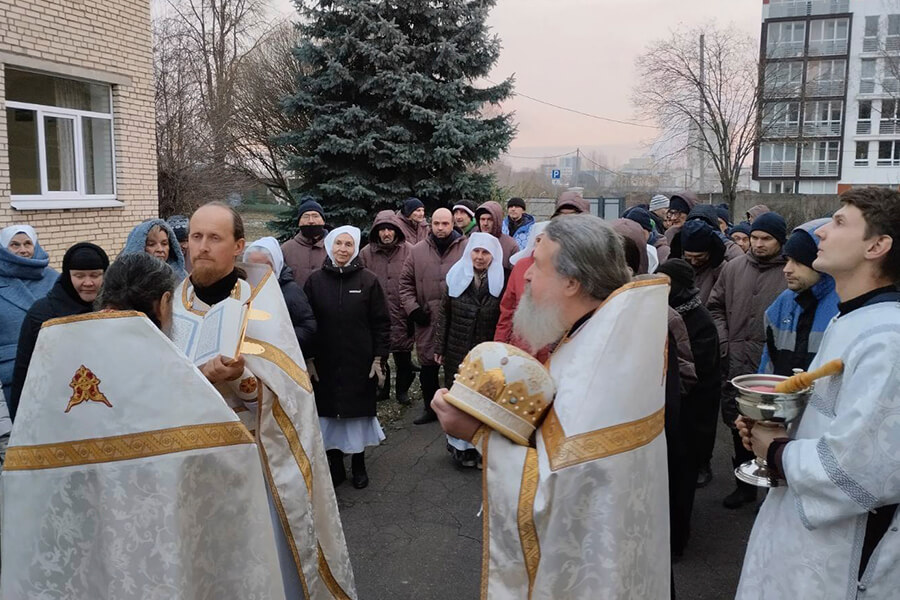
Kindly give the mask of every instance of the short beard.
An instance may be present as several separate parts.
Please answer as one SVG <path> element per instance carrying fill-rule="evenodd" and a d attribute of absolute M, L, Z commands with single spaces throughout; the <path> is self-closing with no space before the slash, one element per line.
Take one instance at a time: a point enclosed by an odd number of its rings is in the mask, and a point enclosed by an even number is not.
<path fill-rule="evenodd" d="M 227 276 L 231 272 L 221 275 L 216 273 L 213 266 L 202 262 L 198 265 L 193 265 L 193 269 L 190 275 L 190 280 L 193 285 L 205 288 L 210 286 Z"/>
<path fill-rule="evenodd" d="M 526 285 L 525 291 L 519 302 L 513 318 L 513 331 L 516 336 L 523 340 L 533 354 L 550 344 L 558 341 L 565 333 L 566 327 L 558 310 L 552 306 L 541 306 L 534 302 L 530 289 L 530 285 Z"/>

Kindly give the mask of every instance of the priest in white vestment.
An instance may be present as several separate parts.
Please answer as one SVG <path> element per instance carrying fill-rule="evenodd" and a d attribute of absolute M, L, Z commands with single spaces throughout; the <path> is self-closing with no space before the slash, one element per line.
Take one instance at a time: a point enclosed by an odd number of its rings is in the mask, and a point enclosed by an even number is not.
<path fill-rule="evenodd" d="M 107 272 L 102 306 L 142 310 L 106 311 L 47 321 L 40 332 L 24 386 L 2 476 L 3 495 L 1 596 L 7 599 L 133 599 L 285 600 L 284 592 L 262 471 L 253 437 L 204 376 L 160 330 L 169 328 L 175 279 L 169 266 L 148 254 L 122 256 Z"/>
<path fill-rule="evenodd" d="M 747 549 L 737 595 L 739 600 L 884 600 L 900 598 L 900 430 L 900 291 L 900 192 L 882 188 L 852 189 L 841 196 L 843 207 L 834 214 L 831 221 L 814 232 L 821 239 L 814 268 L 835 277 L 839 313 L 826 329 L 810 371 L 838 358 L 843 361 L 843 373 L 815 381 L 810 400 L 800 420 L 788 432 L 781 428 L 754 426 L 743 417 L 736 421 L 745 444 L 786 480 L 787 486 L 770 489 L 757 517 Z"/>
<path fill-rule="evenodd" d="M 663 600 L 671 597 L 666 448 L 664 424 L 668 278 L 652 277 L 631 281 L 620 236 L 600 219 L 586 214 L 555 217 L 537 240 L 533 264 L 525 274 L 526 290 L 514 317 L 515 333 L 536 349 L 561 339 L 548 364 L 557 389 L 556 399 L 529 446 L 519 445 L 447 403 L 440 390 L 432 404 L 448 434 L 472 441 L 483 455 L 483 550 L 481 598 L 493 600 L 534 599 L 610 599 Z"/>
<path fill-rule="evenodd" d="M 200 367 L 256 439 L 270 496 L 271 511 L 279 526 L 275 530 L 286 594 L 289 598 L 326 599 L 357 598 L 353 575 L 321 435 L 312 388 L 277 278 L 267 266 L 252 264 L 234 265 L 244 248 L 243 225 L 239 215 L 227 205 L 212 202 L 198 209 L 190 219 L 189 247 L 193 272 L 175 289 L 175 343 L 189 343 L 177 330 L 202 317 L 219 302 L 231 297 L 249 308 L 242 353 L 233 361 L 220 356 Z"/>

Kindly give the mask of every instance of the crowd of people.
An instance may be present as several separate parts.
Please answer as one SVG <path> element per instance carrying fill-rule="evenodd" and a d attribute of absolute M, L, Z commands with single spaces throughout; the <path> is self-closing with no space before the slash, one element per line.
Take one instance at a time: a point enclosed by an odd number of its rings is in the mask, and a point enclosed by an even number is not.
<path fill-rule="evenodd" d="M 0 462 L 19 412 L 32 419 L 29 372 L 42 331 L 50 320 L 102 310 L 139 310 L 174 340 L 179 312 L 203 314 L 227 298 L 248 302 L 269 289 L 265 278 L 246 284 L 255 265 L 272 274 L 286 321 L 272 336 L 290 332 L 290 341 L 256 343 L 289 377 L 268 379 L 252 355 L 218 356 L 197 366 L 261 444 L 270 498 L 285 527 L 275 538 L 290 548 L 294 539 L 279 494 L 289 493 L 275 470 L 276 442 L 263 443 L 263 432 L 275 422 L 295 457 L 301 445 L 297 467 L 307 480 L 308 502 L 335 511 L 333 489 L 347 479 L 346 455 L 350 455 L 350 481 L 357 490 L 369 485 L 364 452 L 386 438 L 377 416 L 377 401 L 392 393 L 401 405 L 412 405 L 410 389 L 418 371 L 423 412 L 412 422 L 420 426 L 442 420 L 449 454 L 459 468 L 487 468 L 487 436 L 441 399 L 467 354 L 480 343 L 493 340 L 514 345 L 549 365 L 558 386 L 572 365 L 603 352 L 614 362 L 597 370 L 611 377 L 630 365 L 627 350 L 640 340 L 623 343 L 623 356 L 576 332 L 642 321 L 635 331 L 665 319 L 665 407 L 658 413 L 666 442 L 646 444 L 665 456 L 668 539 L 664 568 L 657 553 L 616 558 L 627 568 L 647 569 L 658 581 L 687 548 L 695 491 L 726 471 L 711 464 L 719 418 L 732 431 L 734 467 L 761 455 L 788 479 L 792 494 L 770 493 L 751 540 L 745 572 L 757 578 L 778 553 L 784 580 L 793 581 L 787 566 L 805 560 L 788 554 L 815 547 L 817 535 L 835 547 L 864 539 L 856 584 L 873 586 L 880 575 L 865 569 L 894 520 L 900 487 L 870 478 L 891 473 L 897 441 L 879 439 L 880 447 L 851 445 L 874 437 L 860 431 L 896 416 L 896 354 L 898 282 L 900 203 L 897 192 L 868 188 L 845 193 L 840 211 L 790 228 L 782 216 L 758 204 L 734 223 L 728 206 L 703 204 L 691 192 L 653 196 L 648 204 L 631 207 L 609 224 L 589 215 L 589 204 L 575 191 L 561 193 L 550 221 L 536 222 L 521 197 L 505 203 L 460 201 L 426 215 L 424 202 L 410 197 L 396 210 L 379 211 L 366 234 L 352 225 L 329 227 L 325 208 L 313 198 L 303 198 L 297 212 L 298 234 L 281 244 L 270 236 L 246 243 L 239 214 L 225 204 L 211 203 L 191 216 L 148 220 L 133 228 L 112 266 L 105 250 L 85 241 L 68 248 L 57 274 L 30 225 L 10 225 L 0 232 L 0 373 L 5 401 L 0 404 Z M 738 416 L 732 378 L 749 373 L 791 374 L 817 364 L 823 347 L 846 356 L 842 342 L 853 350 L 843 382 L 814 398 L 818 421 L 775 435 Z M 667 306 L 654 315 L 632 313 L 626 304 L 607 325 L 600 324 L 610 298 L 640 280 L 667 284 Z M 870 325 L 847 326 L 839 344 L 828 336 L 850 311 L 873 304 L 881 311 L 867 340 L 854 337 Z M 319 438 L 300 439 L 303 414 L 288 411 L 291 394 L 314 393 Z M 735 490 L 721 500 L 726 510 L 757 505 L 758 488 L 735 478 Z M 140 270 L 160 285 L 107 294 L 105 277 L 114 272 L 118 289 Z M 324 545 L 332 570 L 349 572 L 342 533 Z M 315 458 L 321 448 L 331 483 L 330 495 L 314 496 Z M 311 580 L 299 563 L 284 585 L 313 597 Z M 587 578 L 572 589 L 606 590 L 618 597 L 624 580 L 592 587 Z M 797 537 L 790 545 L 773 546 L 776 532 L 791 530 Z M 766 596 L 742 582 L 740 597 L 788 597 L 782 593 Z M 647 382 L 620 384 L 627 394 L 644 395 Z M 872 407 L 843 407 L 854 394 L 871 399 Z M 823 585 L 838 585 L 844 580 L 820 567 Z M 581 398 L 570 385 L 558 393 L 579 405 Z M 528 598 L 542 584 L 529 571 Z M 662 586 L 648 585 L 646 597 L 663 597 Z M 321 514 L 304 523 L 310 532 L 320 527 Z M 559 584 L 555 576 L 545 575 L 547 594 Z M 804 585 L 778 582 L 782 590 L 805 590 Z M 640 458 L 625 469 L 650 468 Z M 282 309 L 265 309 L 273 323 Z M 820 440 L 793 440 L 803 432 Z M 853 451 L 868 451 L 866 459 L 854 459 Z M 623 482 L 625 495 L 639 492 Z M 851 371 L 854 359 L 868 365 Z M 865 389 L 846 389 L 855 380 Z M 162 269 L 170 278 L 152 278 Z M 661 540 L 658 531 L 644 541 Z"/>

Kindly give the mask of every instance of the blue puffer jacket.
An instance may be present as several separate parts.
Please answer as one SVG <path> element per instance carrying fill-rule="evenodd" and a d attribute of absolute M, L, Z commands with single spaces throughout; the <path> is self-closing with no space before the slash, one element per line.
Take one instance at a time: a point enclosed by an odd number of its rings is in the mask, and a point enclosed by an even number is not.
<path fill-rule="evenodd" d="M 169 240 L 169 257 L 166 262 L 173 270 L 179 283 L 187 276 L 184 259 L 180 245 L 171 227 L 166 221 L 159 219 L 150 219 L 137 225 L 128 235 L 125 246 L 120 255 L 145 252 L 146 240 L 150 230 L 157 225 L 163 228 L 167 233 Z"/>
<path fill-rule="evenodd" d="M 516 229 L 514 233 L 510 233 L 510 220 L 508 216 L 503 219 L 501 232 L 504 234 L 510 235 L 517 243 L 519 250 L 522 250 L 526 247 L 529 234 L 532 227 L 535 223 L 535 218 L 531 215 L 527 213 L 524 213 L 522 219 L 522 224 Z"/>
<path fill-rule="evenodd" d="M 35 301 L 46 296 L 58 278 L 58 272 L 48 266 L 49 262 L 48 254 L 36 243 L 33 258 L 24 258 L 10 252 L 4 248 L 0 248 L 0 379 L 5 398 L 9 398 L 17 344 L 22 323 L 28 310 Z"/>
<path fill-rule="evenodd" d="M 781 375 L 791 375 L 794 368 L 806 370 L 818 351 L 825 329 L 838 313 L 838 298 L 833 277 L 822 273 L 820 280 L 809 289 L 799 294 L 790 290 L 783 291 L 765 312 L 766 341 L 759 369 L 759 373 L 773 373 Z M 796 228 L 793 232 L 804 231 L 818 244 L 818 239 L 812 232 L 828 220 L 819 219 Z"/>

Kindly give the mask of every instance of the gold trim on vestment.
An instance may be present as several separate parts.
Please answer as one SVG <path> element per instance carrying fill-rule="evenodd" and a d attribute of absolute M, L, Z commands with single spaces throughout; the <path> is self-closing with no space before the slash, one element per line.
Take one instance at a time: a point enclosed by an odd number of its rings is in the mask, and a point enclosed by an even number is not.
<path fill-rule="evenodd" d="M 551 470 L 556 471 L 563 468 L 623 453 L 645 445 L 654 440 L 664 430 L 664 407 L 644 418 L 569 437 L 566 437 L 554 408 L 552 407 L 541 428 L 541 432 L 546 448 Z"/>
<path fill-rule="evenodd" d="M 335 578 L 327 563 L 327 561 L 321 546 L 317 541 L 318 559 L 318 569 L 324 583 L 333 596 L 339 600 L 351 600 L 350 596 L 347 595 Z"/>
<path fill-rule="evenodd" d="M 51 319 L 42 324 L 41 329 L 57 325 L 67 324 L 76 322 L 106 319 L 111 319 L 135 317 L 147 317 L 144 313 L 137 311 L 128 310 L 124 311 L 108 311 L 94 312 L 63 317 Z"/>
<path fill-rule="evenodd" d="M 486 425 L 482 424 L 478 428 L 473 435 L 472 439 L 470 443 L 475 446 L 479 446 L 478 445 L 482 436 L 490 433 L 491 429 Z"/>
<path fill-rule="evenodd" d="M 274 364 L 287 374 L 290 378 L 302 388 L 308 392 L 312 393 L 313 389 L 308 374 L 282 350 L 267 342 L 253 338 L 246 337 L 245 341 L 250 343 L 259 345 L 263 350 L 259 357 Z"/>
<path fill-rule="evenodd" d="M 144 458 L 184 451 L 253 443 L 253 438 L 243 424 L 236 422 L 229 422 L 194 425 L 116 436 L 28 446 L 11 446 L 7 452 L 4 470 L 35 470 L 103 463 Z"/>
<path fill-rule="evenodd" d="M 536 448 L 527 448 L 523 469 L 517 513 L 518 531 L 528 577 L 528 600 L 532 598 L 535 580 L 541 556 L 539 541 L 534 520 L 534 506 L 539 480 L 538 460 Z"/>
<path fill-rule="evenodd" d="M 489 464 L 488 449 L 490 438 L 490 432 L 486 432 L 487 434 L 484 440 L 482 451 L 482 458 L 483 468 L 482 472 L 483 486 L 483 499 L 482 508 L 483 528 L 482 533 L 483 537 L 482 560 L 481 589 L 481 600 L 487 600 L 489 577 L 490 555 L 489 501 L 488 492 L 488 474 Z"/>
<path fill-rule="evenodd" d="M 307 455 L 301 444 L 298 434 L 290 418 L 284 411 L 277 396 L 275 396 L 272 406 L 272 415 L 288 443 L 289 448 L 302 475 L 310 498 L 312 497 L 313 490 L 312 467 Z"/>

